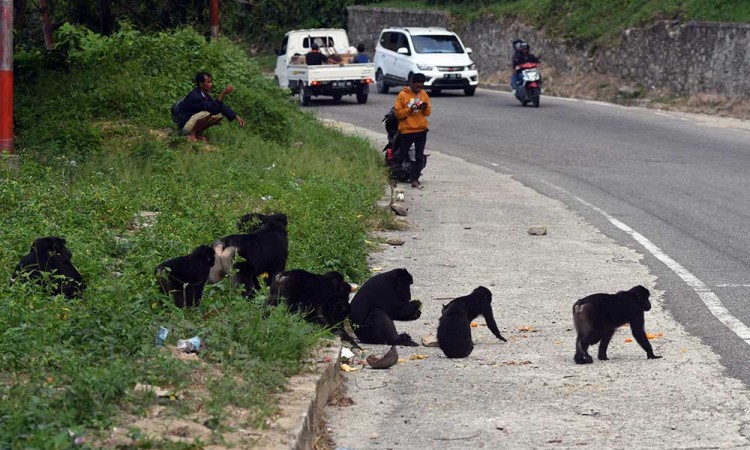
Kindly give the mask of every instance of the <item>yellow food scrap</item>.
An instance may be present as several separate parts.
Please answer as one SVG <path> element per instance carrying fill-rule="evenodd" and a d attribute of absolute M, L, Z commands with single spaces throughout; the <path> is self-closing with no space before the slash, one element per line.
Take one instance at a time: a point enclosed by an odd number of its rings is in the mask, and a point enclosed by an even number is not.
<path fill-rule="evenodd" d="M 471 327 L 478 327 L 478 323 L 476 322 L 471 322 Z"/>
<path fill-rule="evenodd" d="M 403 358 L 399 358 L 398 361 L 398 363 L 405 363 L 406 361 L 407 360 Z"/>
<path fill-rule="evenodd" d="M 626 338 L 625 337 L 624 342 L 629 343 L 633 342 L 633 339 L 631 338 Z"/>
<path fill-rule="evenodd" d="M 528 332 L 532 331 L 532 327 L 530 326 L 522 326 L 518 328 L 519 331 L 524 332 Z"/>
<path fill-rule="evenodd" d="M 341 370 L 347 372 L 351 372 L 356 371 L 359 369 L 354 367 L 347 365 L 349 364 L 341 364 L 340 367 Z"/>
<path fill-rule="evenodd" d="M 410 360 L 420 360 L 428 358 L 428 355 L 422 354 L 414 354 L 409 357 Z"/>

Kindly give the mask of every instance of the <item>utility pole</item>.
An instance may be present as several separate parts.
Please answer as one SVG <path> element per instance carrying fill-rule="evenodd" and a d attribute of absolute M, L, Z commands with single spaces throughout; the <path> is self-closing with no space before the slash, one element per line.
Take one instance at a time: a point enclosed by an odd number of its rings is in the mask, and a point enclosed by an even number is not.
<path fill-rule="evenodd" d="M 218 0 L 210 0 L 211 24 L 211 33 L 212 39 L 217 39 L 219 35 L 219 15 Z"/>
<path fill-rule="evenodd" d="M 0 0 L 0 157 L 7 153 L 12 155 L 14 150 L 13 133 L 13 0 Z"/>

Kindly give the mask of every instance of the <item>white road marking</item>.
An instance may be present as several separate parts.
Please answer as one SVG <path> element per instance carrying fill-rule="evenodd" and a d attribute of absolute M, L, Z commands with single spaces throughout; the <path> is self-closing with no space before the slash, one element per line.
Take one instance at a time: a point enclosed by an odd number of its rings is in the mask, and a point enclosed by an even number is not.
<path fill-rule="evenodd" d="M 734 284 L 730 283 L 728 284 L 718 284 L 717 287 L 728 287 L 732 288 L 743 287 L 750 287 L 750 284 Z"/>
<path fill-rule="evenodd" d="M 598 207 L 553 184 L 543 181 L 546 184 L 557 190 L 564 192 L 573 197 L 574 199 L 600 213 L 612 224 L 629 235 L 638 242 L 655 257 L 661 261 L 695 291 L 711 313 L 740 338 L 750 345 L 750 328 L 731 314 L 723 304 L 717 295 L 710 290 L 707 286 L 688 270 L 665 253 L 657 246 L 644 236 Z"/>

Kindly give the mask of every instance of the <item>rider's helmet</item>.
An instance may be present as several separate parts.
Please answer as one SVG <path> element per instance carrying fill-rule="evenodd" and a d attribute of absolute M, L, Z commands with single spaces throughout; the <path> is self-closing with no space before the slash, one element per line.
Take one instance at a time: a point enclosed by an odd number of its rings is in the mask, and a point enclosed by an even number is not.
<path fill-rule="evenodd" d="M 521 42 L 519 45 L 519 49 L 524 53 L 528 53 L 530 49 L 530 48 L 529 44 L 525 42 Z"/>
<path fill-rule="evenodd" d="M 521 39 L 516 39 L 512 41 L 512 45 L 515 52 L 516 51 L 520 50 L 519 45 L 525 42 Z"/>

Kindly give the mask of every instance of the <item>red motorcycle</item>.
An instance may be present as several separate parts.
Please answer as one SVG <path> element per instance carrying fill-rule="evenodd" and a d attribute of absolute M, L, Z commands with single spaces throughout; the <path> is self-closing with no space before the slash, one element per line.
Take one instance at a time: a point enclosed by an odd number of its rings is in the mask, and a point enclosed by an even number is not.
<path fill-rule="evenodd" d="M 530 102 L 535 107 L 539 107 L 542 81 L 540 72 L 537 66 L 541 63 L 527 62 L 517 67 L 521 70 L 521 83 L 516 87 L 515 96 L 524 107 Z"/>

